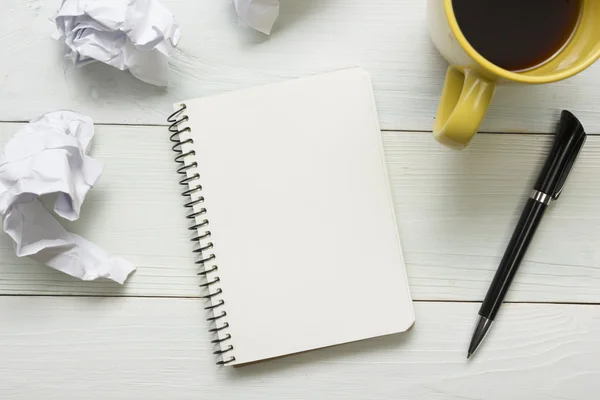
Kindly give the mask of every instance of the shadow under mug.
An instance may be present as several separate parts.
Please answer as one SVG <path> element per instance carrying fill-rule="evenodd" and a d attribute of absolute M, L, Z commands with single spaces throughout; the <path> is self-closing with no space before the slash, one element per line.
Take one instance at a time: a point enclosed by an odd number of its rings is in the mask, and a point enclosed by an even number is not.
<path fill-rule="evenodd" d="M 428 25 L 431 38 L 438 50 L 450 65 L 447 72 L 434 126 L 434 137 L 441 143 L 455 149 L 461 149 L 467 146 L 479 128 L 494 94 L 497 85 L 508 82 L 514 82 L 524 84 L 541 84 L 559 81 L 570 77 L 582 71 L 594 63 L 600 56 L 600 0 L 582 0 L 582 8 L 579 22 L 571 38 L 564 48 L 550 60 L 539 66 L 522 72 L 512 72 L 495 65 L 480 55 L 469 43 L 461 31 L 454 13 L 452 0 L 428 0 Z"/>

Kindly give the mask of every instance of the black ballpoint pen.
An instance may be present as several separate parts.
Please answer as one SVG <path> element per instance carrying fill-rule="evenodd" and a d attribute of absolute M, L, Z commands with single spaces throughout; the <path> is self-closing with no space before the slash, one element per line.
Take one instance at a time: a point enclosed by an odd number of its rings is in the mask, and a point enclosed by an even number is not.
<path fill-rule="evenodd" d="M 479 317 L 469 346 L 467 359 L 475 352 L 489 330 L 499 309 L 520 264 L 550 201 L 558 199 L 561 193 L 568 175 L 580 151 L 586 140 L 586 134 L 580 121 L 571 113 L 563 110 L 553 146 L 523 211 L 488 291 L 479 311 Z"/>

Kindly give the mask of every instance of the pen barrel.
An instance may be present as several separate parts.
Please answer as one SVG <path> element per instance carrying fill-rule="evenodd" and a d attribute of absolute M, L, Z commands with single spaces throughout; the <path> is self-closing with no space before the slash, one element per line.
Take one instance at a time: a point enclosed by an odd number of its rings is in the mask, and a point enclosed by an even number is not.
<path fill-rule="evenodd" d="M 526 204 L 495 275 L 491 285 L 481 306 L 479 314 L 484 317 L 493 320 L 501 305 L 513 279 L 542 218 L 547 207 L 548 206 L 532 199 L 529 199 Z"/>

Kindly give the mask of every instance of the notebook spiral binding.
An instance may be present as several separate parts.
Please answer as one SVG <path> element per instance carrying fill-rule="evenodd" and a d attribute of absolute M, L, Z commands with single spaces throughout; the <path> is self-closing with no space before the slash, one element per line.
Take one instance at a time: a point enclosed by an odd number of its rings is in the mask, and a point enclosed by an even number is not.
<path fill-rule="evenodd" d="M 196 223 L 196 218 L 206 214 L 206 208 L 194 212 L 193 207 L 204 202 L 204 196 L 199 196 L 195 201 L 191 194 L 202 191 L 202 187 L 199 183 L 200 175 L 195 172 L 188 177 L 188 170 L 198 167 L 197 162 L 185 163 L 184 158 L 195 155 L 194 149 L 184 153 L 182 145 L 189 143 L 193 145 L 193 138 L 188 138 L 184 140 L 179 136 L 183 133 L 191 132 L 191 128 L 184 125 L 190 119 L 185 113 L 186 105 L 182 103 L 180 108 L 168 117 L 170 139 L 174 144 L 171 149 L 178 155 L 173 159 L 179 166 L 176 172 L 184 177 L 178 182 L 187 189 L 182 192 L 183 196 L 190 199 L 184 206 L 193 210 L 186 217 L 195 222 L 188 229 L 196 232 L 200 229 L 206 229 L 203 234 L 199 234 L 190 240 L 198 243 L 198 248 L 192 251 L 199 254 L 200 259 L 194 263 L 201 265 L 204 269 L 197 274 L 208 279 L 200 287 L 207 288 L 218 283 L 221 279 L 213 273 L 219 270 L 217 265 L 212 265 L 209 269 L 206 265 L 217 257 L 213 253 L 209 253 L 213 247 L 213 242 L 205 241 L 211 237 L 211 232 L 206 228 L 209 224 L 208 218 Z M 236 360 L 234 356 L 224 355 L 234 349 L 233 345 L 221 346 L 221 343 L 231 339 L 231 335 L 225 330 L 229 327 L 229 323 L 223 320 L 227 315 L 226 311 L 222 309 L 225 303 L 223 299 L 213 302 L 212 298 L 222 293 L 221 288 L 216 288 L 214 292 L 201 297 L 209 300 L 211 304 L 204 309 L 211 311 L 213 316 L 206 319 L 215 325 L 208 331 L 216 334 L 220 336 L 210 342 L 219 346 L 219 350 L 213 352 L 217 355 L 221 355 L 221 360 L 216 363 L 223 366 Z"/>

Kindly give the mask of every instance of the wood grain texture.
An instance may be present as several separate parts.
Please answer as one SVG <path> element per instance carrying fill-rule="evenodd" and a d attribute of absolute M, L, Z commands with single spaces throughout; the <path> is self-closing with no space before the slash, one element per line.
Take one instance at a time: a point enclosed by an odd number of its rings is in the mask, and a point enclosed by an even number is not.
<path fill-rule="evenodd" d="M 282 0 L 280 17 L 270 38 L 239 25 L 231 1 L 199 0 L 163 0 L 163 4 L 174 13 L 182 28 L 182 40 L 171 61 L 171 84 L 168 90 L 151 86 L 106 65 L 96 64 L 77 69 L 61 56 L 61 46 L 50 38 L 54 26 L 47 19 L 58 8 L 59 1 L 23 0 L 4 0 L 0 21 L 0 44 L 2 59 L 0 66 L 0 121 L 24 121 L 57 108 L 71 108 L 90 115 L 98 123 L 163 124 L 172 104 L 180 100 L 358 65 L 365 67 L 372 75 L 382 128 L 388 130 L 431 130 L 441 90 L 446 64 L 429 41 L 426 25 L 425 1 L 403 0 Z M 596 65 L 575 78 L 551 85 L 530 87 L 509 86 L 500 88 L 482 127 L 482 131 L 550 132 L 559 110 L 568 107 L 580 117 L 590 132 L 600 132 L 600 119 L 596 105 L 600 100 L 600 67 Z"/>
<path fill-rule="evenodd" d="M 296 355 L 234 369 L 215 366 L 200 300 L 185 299 L 0 297 L 0 398 L 14 400 L 43 398 L 48 400 L 69 398 L 94 399 L 286 399 L 290 398 L 331 399 L 420 399 L 435 400 L 482 399 L 490 400 L 573 399 L 590 400 L 599 389 L 600 323 L 598 306 L 509 305 L 502 310 L 497 324 L 475 358 L 468 363 L 464 354 L 478 305 L 461 303 L 416 303 L 416 325 L 409 333 L 373 339 Z"/>
<path fill-rule="evenodd" d="M 274 360 L 236 369 L 215 367 L 206 323 L 185 213 L 165 127 L 99 125 L 91 154 L 105 163 L 104 174 L 85 202 L 80 221 L 64 224 L 69 229 L 134 262 L 139 269 L 123 287 L 107 281 L 83 282 L 26 259 L 15 258 L 10 239 L 0 234 L 0 399 L 292 399 L 387 399 L 436 400 L 481 399 L 592 399 L 599 390 L 600 306 L 547 304 L 506 304 L 484 346 L 471 362 L 466 362 L 465 353 L 478 304 L 416 302 L 416 326 L 406 334 L 375 339 Z M 175 14 L 182 28 L 182 41 L 171 60 L 171 85 L 166 89 L 151 86 L 101 63 L 77 69 L 62 57 L 62 47 L 50 38 L 54 26 L 48 20 L 60 1 L 3 0 L 0 21 L 0 121 L 24 121 L 61 107 L 88 113 L 98 124 L 164 124 L 172 102 L 357 65 L 371 72 L 383 130 L 428 131 L 432 128 L 446 65 L 427 38 L 424 0 L 281 0 L 281 16 L 270 38 L 238 25 L 231 0 L 161 0 Z M 468 149 L 457 154 L 438 145 L 428 133 L 383 132 L 397 216 L 413 297 L 418 300 L 481 301 L 552 138 L 544 135 L 478 135 Z M 600 302 L 600 135 L 589 140 L 560 201 L 549 210 L 508 295 L 512 302 Z M 600 66 L 596 65 L 573 79 L 550 85 L 530 87 L 508 86 L 499 89 L 481 130 L 491 132 L 551 132 L 562 107 L 577 113 L 590 133 L 600 133 Z M 0 147 L 23 125 L 0 123 Z M 100 297 L 34 297 L 38 294 L 96 296 Z"/>
<path fill-rule="evenodd" d="M 384 141 L 397 216 L 413 298 L 423 300 L 482 300 L 552 138 L 548 135 L 511 135 L 479 134 L 467 151 L 455 152 L 441 146 L 427 133 L 383 132 Z M 185 212 L 166 130 L 162 127 L 98 126 L 91 154 L 105 163 L 105 170 L 99 184 L 89 193 L 79 221 L 64 225 L 110 251 L 129 259 L 138 266 L 138 270 L 123 287 L 109 282 L 82 282 L 27 259 L 16 259 L 8 236 L 0 236 L 0 294 L 64 294 L 132 296 L 196 296 L 200 295 Z M 563 196 L 548 212 L 517 276 L 508 297 L 510 301 L 537 301 L 600 302 L 600 210 L 597 206 L 600 190 L 600 136 L 590 138 L 568 182 Z M 21 124 L 0 124 L 0 147 L 14 134 Z"/>

